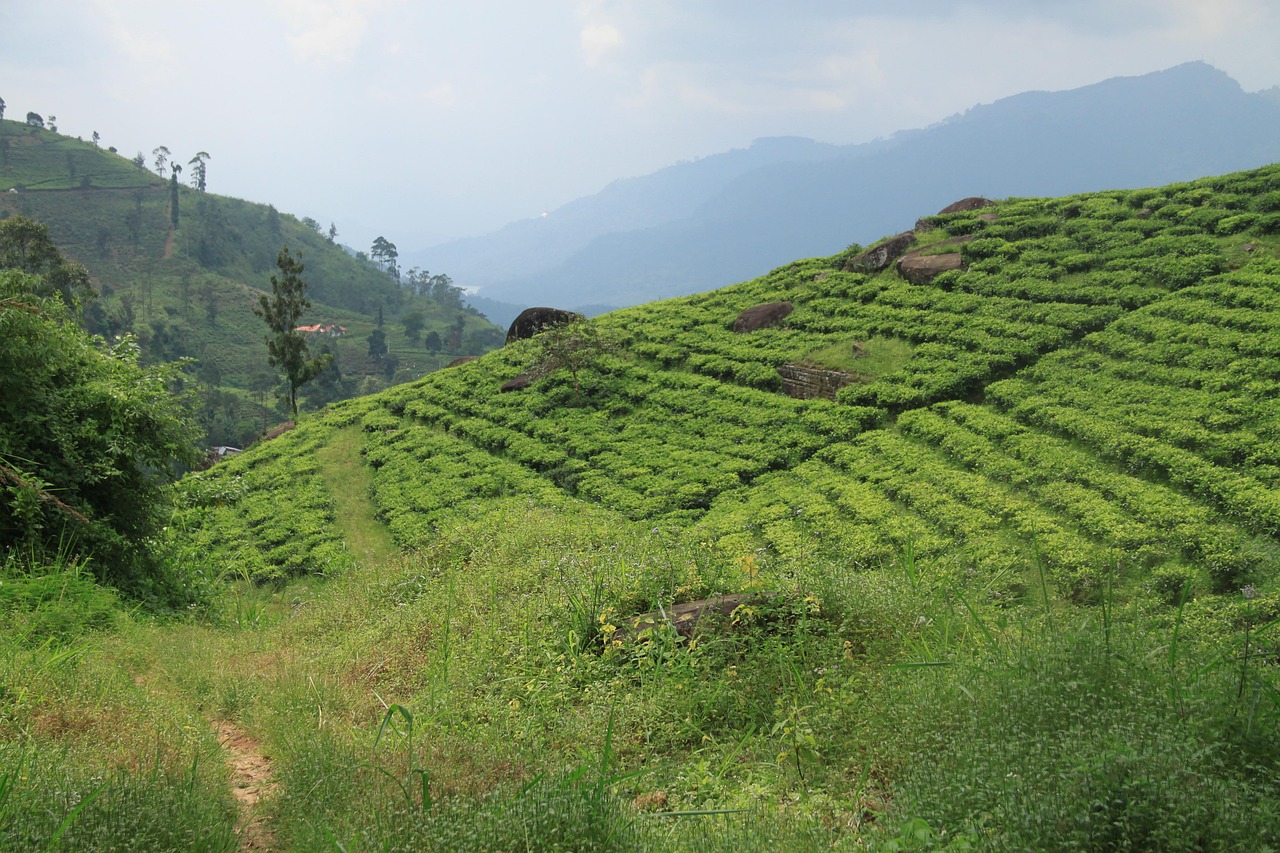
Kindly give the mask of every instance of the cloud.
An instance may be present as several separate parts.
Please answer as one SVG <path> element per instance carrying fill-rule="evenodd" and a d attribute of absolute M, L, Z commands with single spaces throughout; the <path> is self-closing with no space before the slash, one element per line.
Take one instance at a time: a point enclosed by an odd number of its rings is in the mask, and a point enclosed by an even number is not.
<path fill-rule="evenodd" d="M 593 67 L 597 65 L 610 53 L 614 51 L 623 44 L 622 34 L 615 26 L 605 23 L 590 23 L 582 27 L 580 34 L 580 43 L 586 64 Z"/>
<path fill-rule="evenodd" d="M 279 11 L 286 21 L 290 31 L 285 38 L 292 54 L 298 61 L 322 67 L 351 64 L 370 29 L 366 12 L 380 5 L 379 0 L 279 0 Z"/>

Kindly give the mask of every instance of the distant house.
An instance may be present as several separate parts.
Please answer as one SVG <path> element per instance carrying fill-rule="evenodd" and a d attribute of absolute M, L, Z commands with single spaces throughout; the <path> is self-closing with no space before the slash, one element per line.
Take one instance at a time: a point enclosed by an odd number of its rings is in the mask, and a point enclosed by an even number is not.
<path fill-rule="evenodd" d="M 344 335 L 348 332 L 346 328 L 335 324 L 316 324 L 295 327 L 295 331 L 310 334 L 326 335 L 330 337 L 339 337 Z"/>
<path fill-rule="evenodd" d="M 205 467 L 209 467 L 230 457 L 243 453 L 242 449 L 229 446 L 214 446 L 209 448 Z"/>

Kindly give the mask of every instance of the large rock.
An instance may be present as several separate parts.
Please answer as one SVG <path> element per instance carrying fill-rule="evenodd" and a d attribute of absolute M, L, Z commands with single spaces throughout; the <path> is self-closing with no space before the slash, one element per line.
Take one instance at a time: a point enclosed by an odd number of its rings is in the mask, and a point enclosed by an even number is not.
<path fill-rule="evenodd" d="M 939 211 L 937 215 L 945 215 L 953 213 L 964 212 L 995 206 L 995 202 L 982 197 L 969 197 L 948 205 Z"/>
<path fill-rule="evenodd" d="M 506 343 L 529 338 L 547 330 L 585 319 L 583 314 L 566 310 L 546 307 L 530 307 L 521 312 L 510 326 L 506 338 Z"/>
<path fill-rule="evenodd" d="M 537 378 L 535 374 L 531 372 L 527 372 L 518 375 L 504 383 L 499 389 L 503 393 L 522 390 L 530 386 Z"/>
<path fill-rule="evenodd" d="M 900 275 L 905 279 L 913 284 L 922 285 L 931 283 L 937 276 L 944 272 L 963 268 L 963 262 L 960 254 L 956 252 L 943 254 L 906 256 L 899 260 L 897 268 Z"/>
<path fill-rule="evenodd" d="M 732 328 L 734 332 L 743 333 L 778 326 L 795 309 L 790 301 L 782 301 L 757 305 L 742 312 L 734 322 Z"/>
<path fill-rule="evenodd" d="M 778 371 L 782 379 L 782 390 L 784 394 L 797 399 L 835 399 L 836 393 L 840 388 L 859 381 L 859 377 L 844 371 L 824 369 L 800 364 L 790 363 L 779 366 Z"/>
<path fill-rule="evenodd" d="M 660 625 L 669 625 L 679 636 L 692 637 L 701 625 L 702 629 L 722 628 L 731 623 L 735 611 L 741 606 L 767 604 L 775 600 L 775 596 L 767 593 L 741 593 L 715 597 L 671 606 L 633 616 L 618 619 L 617 630 L 613 638 L 624 641 L 635 639 L 647 630 L 651 632 Z"/>
<path fill-rule="evenodd" d="M 963 259 L 957 248 L 975 239 L 975 235 L 967 234 L 948 238 L 925 247 L 907 253 L 898 261 L 897 270 L 901 276 L 914 284 L 929 284 L 939 273 L 963 268 Z M 945 249 L 957 249 L 946 253 Z"/>
<path fill-rule="evenodd" d="M 916 243 L 915 231 L 906 231 L 888 239 L 863 252 L 845 263 L 844 270 L 854 272 L 876 273 L 886 269 Z"/>
<path fill-rule="evenodd" d="M 995 206 L 995 202 L 981 197 L 968 197 L 948 205 L 940 210 L 936 215 L 940 216 L 960 212 L 965 212 Z M 931 230 L 934 226 L 925 217 L 916 222 L 916 230 L 921 231 Z"/>

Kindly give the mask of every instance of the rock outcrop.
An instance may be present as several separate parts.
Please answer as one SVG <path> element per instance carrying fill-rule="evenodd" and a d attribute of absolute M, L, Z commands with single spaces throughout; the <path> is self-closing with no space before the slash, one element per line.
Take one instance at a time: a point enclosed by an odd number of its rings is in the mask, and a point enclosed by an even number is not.
<path fill-rule="evenodd" d="M 514 391 L 521 390 L 530 386 L 537 378 L 532 372 L 527 373 L 523 373 L 507 381 L 501 386 L 500 391 L 504 393 Z"/>
<path fill-rule="evenodd" d="M 903 258 L 899 261 L 897 269 L 902 277 L 913 284 L 920 285 L 929 284 L 940 274 L 948 271 L 962 269 L 963 265 L 960 253 L 946 253 L 948 254 L 924 255 Z"/>
<path fill-rule="evenodd" d="M 843 371 L 812 367 L 800 364 L 790 363 L 779 367 L 778 372 L 782 378 L 782 392 L 796 399 L 834 399 L 837 391 L 841 388 L 859 381 L 857 376 Z"/>
<path fill-rule="evenodd" d="M 981 209 L 987 207 L 995 206 L 995 202 L 981 197 L 968 197 L 948 205 L 940 210 L 936 215 L 938 216 Z M 925 217 L 916 222 L 915 231 L 931 231 L 934 226 Z M 993 221 L 983 216 L 984 220 Z"/>
<path fill-rule="evenodd" d="M 529 338 L 547 330 L 585 319 L 582 314 L 566 310 L 546 307 L 530 307 L 521 312 L 509 327 L 505 343 Z"/>
<path fill-rule="evenodd" d="M 778 326 L 794 309 L 793 303 L 787 301 L 757 305 L 742 312 L 733 323 L 732 330 L 738 333 L 744 333 Z"/>
<path fill-rule="evenodd" d="M 876 273 L 888 268 L 896 260 L 909 250 L 916 242 L 915 231 L 905 231 L 868 249 L 845 263 L 843 270 L 853 272 Z"/>
<path fill-rule="evenodd" d="M 921 285 L 930 283 L 940 274 L 947 271 L 963 269 L 963 259 L 958 250 L 959 246 L 974 239 L 974 235 L 960 235 L 906 254 L 898 261 L 897 270 L 902 277 L 913 284 Z M 939 250 L 953 247 L 956 251 L 944 252 Z M 933 253 L 925 255 L 925 250 Z"/>

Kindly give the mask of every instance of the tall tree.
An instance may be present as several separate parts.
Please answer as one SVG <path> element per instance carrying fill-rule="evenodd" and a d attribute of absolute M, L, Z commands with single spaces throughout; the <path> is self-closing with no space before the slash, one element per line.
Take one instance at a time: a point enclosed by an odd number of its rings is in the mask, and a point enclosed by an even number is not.
<path fill-rule="evenodd" d="M 388 352 L 385 333 L 383 329 L 379 327 L 375 327 L 368 338 L 368 354 L 376 362 L 381 362 Z"/>
<path fill-rule="evenodd" d="M 370 257 L 376 264 L 399 280 L 399 270 L 397 265 L 398 257 L 398 251 L 396 245 L 380 235 L 374 241 L 371 247 Z"/>
<path fill-rule="evenodd" d="M 202 193 L 206 191 L 207 168 L 206 161 L 212 157 L 207 152 L 201 151 L 191 158 L 188 164 L 191 168 L 192 173 L 191 178 L 191 182 L 192 186 Z"/>
<path fill-rule="evenodd" d="M 43 128 L 45 125 L 43 117 L 37 113 L 33 112 L 28 112 L 26 116 L 26 124 L 33 127 Z"/>
<path fill-rule="evenodd" d="M 338 231 L 335 224 L 331 220 L 331 224 L 328 231 L 328 239 L 331 244 L 336 243 L 336 239 L 338 235 Z"/>
<path fill-rule="evenodd" d="M 95 129 L 92 133 L 91 141 L 95 148 L 100 147 L 100 134 Z"/>
<path fill-rule="evenodd" d="M 165 177 L 165 168 L 171 152 L 166 146 L 161 145 L 154 149 L 152 153 L 154 157 L 155 166 L 155 170 L 161 177 Z"/>
<path fill-rule="evenodd" d="M 2 120 L 4 115 L 5 106 L 5 102 L 3 98 L 0 98 L 0 120 Z"/>
<path fill-rule="evenodd" d="M 54 115 L 50 114 L 48 118 L 48 129 L 53 132 L 57 133 L 57 127 L 56 123 L 57 119 Z"/>
<path fill-rule="evenodd" d="M 300 255 L 295 259 L 285 246 L 278 255 L 276 263 L 280 276 L 273 274 L 270 279 L 272 296 L 261 295 L 254 311 L 266 321 L 271 333 L 266 339 L 268 350 L 268 364 L 282 371 L 288 384 L 288 403 L 293 419 L 297 418 L 297 390 L 316 376 L 330 362 L 327 356 L 311 357 L 305 336 L 297 330 L 299 320 L 310 303 L 306 296 L 306 284 L 302 277 L 304 266 Z"/>
<path fill-rule="evenodd" d="M 181 170 L 181 166 L 175 162 L 172 165 L 172 171 L 170 181 L 170 215 L 172 226 L 176 229 L 179 225 L 179 205 L 178 176 Z"/>

